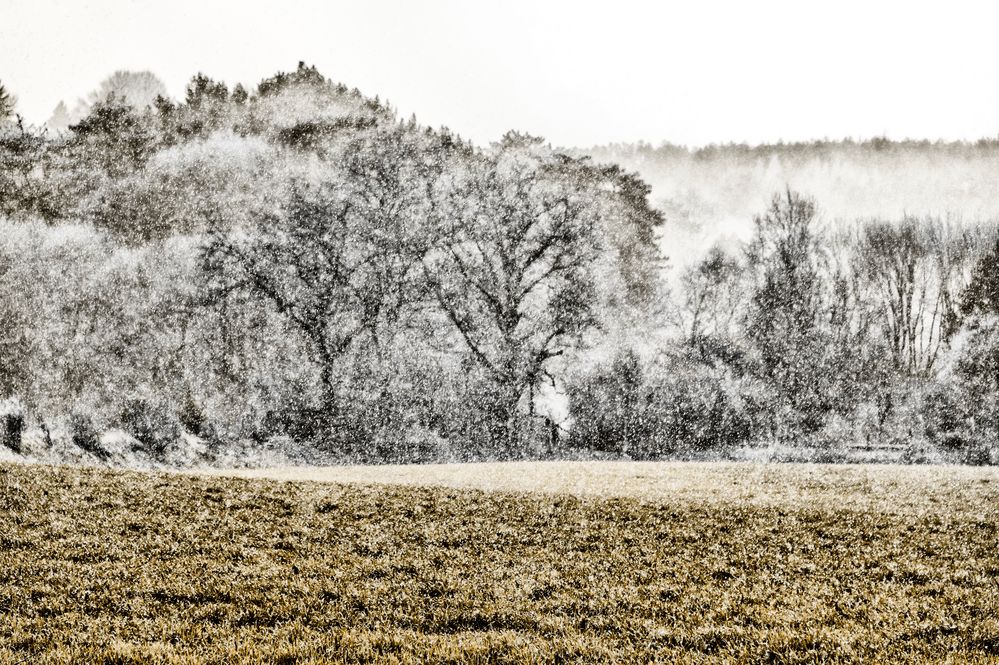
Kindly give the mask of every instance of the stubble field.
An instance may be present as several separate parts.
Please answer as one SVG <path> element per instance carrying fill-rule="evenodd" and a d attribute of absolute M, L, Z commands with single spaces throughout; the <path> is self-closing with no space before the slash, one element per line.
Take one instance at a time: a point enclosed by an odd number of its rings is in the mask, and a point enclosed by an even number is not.
<path fill-rule="evenodd" d="M 552 463 L 536 465 L 269 471 L 290 480 L 148 473 L 0 464 L 0 663 L 591 662 L 849 662 L 998 662 L 999 653 L 999 474 L 995 469 L 729 464 Z"/>

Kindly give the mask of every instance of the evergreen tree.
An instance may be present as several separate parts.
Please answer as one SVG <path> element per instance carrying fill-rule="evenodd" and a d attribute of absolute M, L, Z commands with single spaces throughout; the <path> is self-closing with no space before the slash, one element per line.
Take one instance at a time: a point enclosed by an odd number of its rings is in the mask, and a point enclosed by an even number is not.
<path fill-rule="evenodd" d="M 7 120 L 13 117 L 17 101 L 15 96 L 7 90 L 1 80 L 0 83 L 0 125 L 4 124 Z"/>
<path fill-rule="evenodd" d="M 999 235 L 995 235 L 991 249 L 983 254 L 975 266 L 969 283 L 961 295 L 960 312 L 964 318 L 979 315 L 999 315 Z"/>
<path fill-rule="evenodd" d="M 52 114 L 45 124 L 50 131 L 57 132 L 66 131 L 71 123 L 71 117 L 65 103 L 61 100 L 53 111 Z"/>
<path fill-rule="evenodd" d="M 759 355 L 761 377 L 775 388 L 778 396 L 771 418 L 775 425 L 789 427 L 788 434 L 814 431 L 820 428 L 827 408 L 820 385 L 828 368 L 823 367 L 823 348 L 820 325 L 821 299 L 814 202 L 788 190 L 784 195 L 775 196 L 767 213 L 755 219 L 756 234 L 747 252 L 748 263 L 756 273 L 757 282 L 751 301 L 745 331 Z"/>

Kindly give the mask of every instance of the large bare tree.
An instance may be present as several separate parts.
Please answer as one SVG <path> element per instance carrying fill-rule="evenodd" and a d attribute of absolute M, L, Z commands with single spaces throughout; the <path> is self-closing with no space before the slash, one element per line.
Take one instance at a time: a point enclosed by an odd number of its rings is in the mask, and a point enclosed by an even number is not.
<path fill-rule="evenodd" d="M 938 220 L 907 217 L 900 222 L 873 221 L 865 225 L 860 247 L 860 259 L 863 273 L 873 288 L 882 313 L 880 321 L 885 342 L 891 353 L 895 370 L 910 376 L 930 376 L 938 359 L 943 345 L 959 318 L 959 295 L 968 278 L 975 240 L 962 228 Z"/>
<path fill-rule="evenodd" d="M 496 388 L 492 401 L 493 431 L 498 443 L 514 445 L 518 413 L 525 396 L 531 409 L 530 393 L 547 375 L 550 362 L 577 344 L 582 334 L 595 324 L 597 300 L 592 268 L 604 243 L 600 221 L 600 196 L 608 191 L 599 171 L 581 161 L 558 155 L 536 138 L 510 133 L 490 153 L 471 163 L 452 197 L 452 225 L 447 240 L 423 261 L 437 304 Z"/>
<path fill-rule="evenodd" d="M 253 229 L 216 229 L 204 251 L 204 267 L 209 277 L 211 298 L 217 301 L 238 291 L 270 304 L 304 340 L 318 372 L 321 405 L 326 417 L 335 418 L 341 406 L 339 380 L 342 359 L 359 344 L 370 344 L 377 351 L 389 338 L 399 333 L 408 307 L 422 298 L 422 262 L 434 239 L 435 191 L 452 145 L 439 137 L 406 132 L 399 127 L 373 128 L 345 142 L 327 146 L 325 170 L 320 183 L 296 185 L 288 203 L 280 211 L 257 214 Z"/>

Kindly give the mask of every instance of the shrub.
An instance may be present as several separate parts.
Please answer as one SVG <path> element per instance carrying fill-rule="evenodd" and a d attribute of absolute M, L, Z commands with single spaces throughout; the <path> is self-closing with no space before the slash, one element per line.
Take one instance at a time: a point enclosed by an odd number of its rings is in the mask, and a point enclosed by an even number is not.
<path fill-rule="evenodd" d="M 370 444 L 368 462 L 387 463 L 438 463 L 452 461 L 448 442 L 437 433 L 417 425 L 406 427 L 390 427 L 384 428 L 375 433 Z"/>
<path fill-rule="evenodd" d="M 955 450 L 966 448 L 970 443 L 970 432 L 967 425 L 967 412 L 963 396 L 958 388 L 950 383 L 941 382 L 930 386 L 923 398 L 923 411 L 925 434 L 930 442 L 945 449 Z"/>
<path fill-rule="evenodd" d="M 20 454 L 22 450 L 22 439 L 25 421 L 24 407 L 21 401 L 15 397 L 0 401 L 0 442 L 15 452 Z"/>
<path fill-rule="evenodd" d="M 181 434 L 181 423 L 174 409 L 166 401 L 148 396 L 128 398 L 122 406 L 119 418 L 120 427 L 132 436 L 148 451 L 160 457 L 169 445 L 177 440 Z"/>
<path fill-rule="evenodd" d="M 999 333 L 999 318 L 992 315 L 982 315 L 970 319 L 952 342 L 954 356 L 952 371 L 928 390 L 923 401 L 923 414 L 927 438 L 933 443 L 955 455 L 959 461 L 972 464 L 994 463 L 999 437 Z"/>
<path fill-rule="evenodd" d="M 186 432 L 215 443 L 218 438 L 217 428 L 209 419 L 203 406 L 191 394 L 187 393 L 177 415 L 180 423 Z"/>
<path fill-rule="evenodd" d="M 332 426 L 330 417 L 320 408 L 304 404 L 294 403 L 292 404 L 283 404 L 276 408 L 266 412 L 258 425 L 251 434 L 253 441 L 264 442 L 272 438 L 286 436 L 295 441 L 302 442 L 325 443 Z"/>
<path fill-rule="evenodd" d="M 744 381 L 735 376 L 727 365 L 704 361 L 688 354 L 689 349 L 674 349 L 654 361 L 644 361 L 633 351 L 620 352 L 611 363 L 583 377 L 569 388 L 570 411 L 575 420 L 571 436 L 574 446 L 598 451 L 622 453 L 633 458 L 646 459 L 683 452 L 702 451 L 745 442 L 753 434 L 752 398 Z"/>
<path fill-rule="evenodd" d="M 107 459 L 109 455 L 100 444 L 100 431 L 91 412 L 80 409 L 74 409 L 69 415 L 69 431 L 71 440 L 74 445 L 102 459 Z"/>

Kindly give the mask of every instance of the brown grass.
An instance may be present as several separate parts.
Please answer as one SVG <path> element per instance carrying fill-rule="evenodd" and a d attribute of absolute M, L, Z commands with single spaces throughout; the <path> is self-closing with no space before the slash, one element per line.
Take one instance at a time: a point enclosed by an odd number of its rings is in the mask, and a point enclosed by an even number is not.
<path fill-rule="evenodd" d="M 745 499 L 747 466 L 689 468 L 735 488 L 642 499 L 498 492 L 436 487 L 372 486 L 200 477 L 0 464 L 0 663 L 448 662 L 907 661 L 999 662 L 999 480 L 993 470 L 939 471 L 944 481 L 858 484 L 842 466 L 803 476 L 800 467 L 767 467 L 775 488 L 782 473 L 790 490 L 763 502 Z M 882 492 L 864 502 L 856 494 Z"/>

